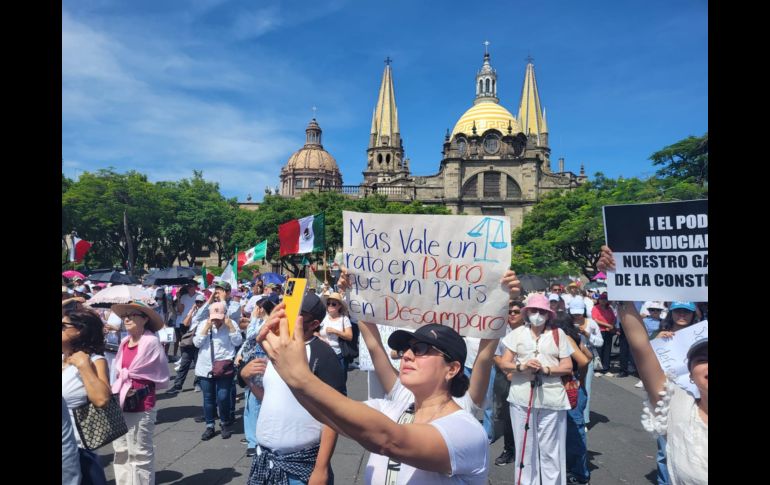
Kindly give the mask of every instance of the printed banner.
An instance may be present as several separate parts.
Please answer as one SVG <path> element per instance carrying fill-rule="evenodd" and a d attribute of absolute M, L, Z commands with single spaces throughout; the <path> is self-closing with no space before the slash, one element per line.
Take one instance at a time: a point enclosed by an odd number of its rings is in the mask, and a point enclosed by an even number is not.
<path fill-rule="evenodd" d="M 616 265 L 616 272 L 608 272 L 607 283 L 608 295 L 611 300 L 630 301 L 644 301 L 651 300 L 708 302 L 708 200 L 689 201 L 647 204 L 608 206 L 603 207 L 606 242 L 613 252 Z"/>
<path fill-rule="evenodd" d="M 343 263 L 351 276 L 350 311 L 355 320 L 397 327 L 416 329 L 425 324 L 436 323 L 450 326 L 462 335 L 485 338 L 502 338 L 506 326 L 509 291 L 500 282 L 511 261 L 511 238 L 510 219 L 505 216 L 458 216 L 374 214 L 343 211 Z"/>
<path fill-rule="evenodd" d="M 708 321 L 704 320 L 676 332 L 674 337 L 666 339 L 658 338 L 652 340 L 651 345 L 665 374 L 677 376 L 675 381 L 677 385 L 691 394 L 696 398 L 700 397 L 697 387 L 691 382 L 686 359 L 687 353 L 691 346 L 699 340 L 708 338 Z"/>

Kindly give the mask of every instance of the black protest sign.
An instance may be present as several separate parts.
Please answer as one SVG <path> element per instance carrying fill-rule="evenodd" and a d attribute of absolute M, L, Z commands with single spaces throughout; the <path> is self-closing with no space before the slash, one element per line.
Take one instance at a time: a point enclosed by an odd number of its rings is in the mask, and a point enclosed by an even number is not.
<path fill-rule="evenodd" d="M 613 252 L 616 264 L 616 272 L 608 272 L 607 284 L 609 299 L 616 300 L 708 301 L 708 199 L 688 201 L 614 206 L 604 206 L 604 222 L 606 242 Z"/>

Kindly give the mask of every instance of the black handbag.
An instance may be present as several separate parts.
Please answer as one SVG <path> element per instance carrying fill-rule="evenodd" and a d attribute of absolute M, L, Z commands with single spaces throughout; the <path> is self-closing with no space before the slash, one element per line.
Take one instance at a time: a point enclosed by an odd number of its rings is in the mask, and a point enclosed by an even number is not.
<path fill-rule="evenodd" d="M 77 430 L 85 448 L 89 450 L 97 449 L 128 433 L 128 429 L 126 424 L 116 395 L 112 395 L 108 404 L 102 408 L 96 407 L 90 402 L 78 408 L 72 410 Z"/>
<path fill-rule="evenodd" d="M 150 391 L 150 387 L 146 385 L 141 388 L 129 390 L 134 392 L 130 395 L 127 394 L 124 400 L 123 411 L 126 412 L 140 412 L 140 409 L 145 398 L 149 395 Z"/>
<path fill-rule="evenodd" d="M 355 339 L 348 341 L 344 339 L 340 338 L 338 340 L 341 351 L 341 354 L 345 360 L 349 363 L 359 356 L 358 346 Z"/>

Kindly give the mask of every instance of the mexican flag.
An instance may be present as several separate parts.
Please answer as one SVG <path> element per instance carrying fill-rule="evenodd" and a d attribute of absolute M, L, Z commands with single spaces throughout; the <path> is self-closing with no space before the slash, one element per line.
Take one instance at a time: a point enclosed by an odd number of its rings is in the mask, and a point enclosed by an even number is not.
<path fill-rule="evenodd" d="M 220 278 L 221 281 L 229 282 L 232 288 L 237 288 L 237 258 L 229 261 L 227 265 Z"/>
<path fill-rule="evenodd" d="M 82 261 L 86 253 L 92 245 L 92 243 L 79 238 L 72 236 L 72 245 L 70 249 L 70 253 L 69 258 L 70 262 L 78 262 Z"/>
<path fill-rule="evenodd" d="M 247 251 L 241 252 L 237 254 L 237 266 L 239 272 L 243 266 L 255 264 L 266 258 L 267 240 L 265 240 Z"/>
<path fill-rule="evenodd" d="M 209 285 L 211 285 L 213 281 L 214 277 L 214 275 L 213 274 L 208 272 L 205 265 L 203 265 L 201 271 L 203 289 L 207 289 Z"/>
<path fill-rule="evenodd" d="M 324 238 L 324 213 L 316 215 L 313 215 L 300 219 L 289 221 L 279 226 L 280 257 L 291 254 L 300 254 L 323 251 L 325 243 Z"/>

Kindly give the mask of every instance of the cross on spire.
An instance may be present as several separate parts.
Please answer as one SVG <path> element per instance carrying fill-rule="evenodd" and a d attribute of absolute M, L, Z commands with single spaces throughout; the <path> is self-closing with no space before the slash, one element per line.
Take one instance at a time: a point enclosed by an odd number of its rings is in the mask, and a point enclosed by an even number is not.
<path fill-rule="evenodd" d="M 528 54 L 528 57 L 525 59 L 529 65 L 530 64 L 533 63 L 534 59 L 531 55 Z"/>
<path fill-rule="evenodd" d="M 490 44 L 491 43 L 487 40 L 486 39 L 483 43 L 483 44 L 485 47 L 485 55 L 488 55 L 488 47 Z"/>
<path fill-rule="evenodd" d="M 314 106 L 312 107 L 313 115 L 313 119 L 316 119 L 316 113 L 317 109 L 316 106 Z"/>
<path fill-rule="evenodd" d="M 388 67 L 392 63 L 392 59 L 388 56 L 387 56 L 384 62 Z"/>

